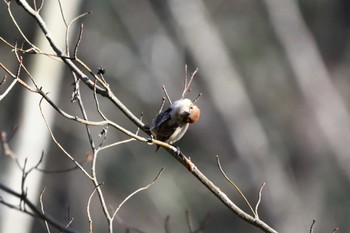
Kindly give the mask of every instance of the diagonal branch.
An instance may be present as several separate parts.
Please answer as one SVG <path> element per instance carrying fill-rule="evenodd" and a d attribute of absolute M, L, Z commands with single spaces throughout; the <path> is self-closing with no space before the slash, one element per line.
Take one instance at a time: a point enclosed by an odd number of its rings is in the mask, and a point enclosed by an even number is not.
<path fill-rule="evenodd" d="M 48 215 L 41 212 L 41 210 L 36 207 L 27 197 L 25 194 L 18 193 L 15 191 L 4 185 L 0 183 L 0 190 L 2 190 L 7 193 L 21 200 L 25 205 L 29 207 L 29 208 L 32 212 L 33 213 L 26 211 L 24 212 L 30 215 L 37 217 L 47 222 L 54 227 L 59 230 L 66 233 L 77 233 L 77 231 L 73 230 L 75 229 L 67 228 L 55 219 Z M 23 211 L 21 210 L 17 208 L 17 210 Z"/>
<path fill-rule="evenodd" d="M 222 168 L 219 158 L 218 154 L 217 156 L 216 154 L 217 163 L 220 170 L 222 174 L 229 183 L 234 187 L 244 200 L 249 207 L 253 214 L 256 216 L 256 214 L 252 207 L 250 203 L 247 199 L 243 193 L 239 188 L 226 174 Z"/>

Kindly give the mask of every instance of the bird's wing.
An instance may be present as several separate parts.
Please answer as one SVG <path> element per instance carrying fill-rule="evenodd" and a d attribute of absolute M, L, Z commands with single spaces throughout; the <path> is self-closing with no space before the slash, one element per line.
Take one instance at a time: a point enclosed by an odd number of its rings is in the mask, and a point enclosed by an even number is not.
<path fill-rule="evenodd" d="M 174 133 L 176 129 L 176 128 L 180 126 L 175 121 L 171 119 L 171 115 L 170 114 L 171 110 L 169 107 L 168 109 L 158 115 L 157 116 L 153 122 L 151 129 L 152 134 L 154 135 L 156 139 L 161 141 L 165 141 Z"/>
<path fill-rule="evenodd" d="M 156 117 L 153 122 L 153 124 L 151 128 L 152 129 L 150 130 L 155 129 L 161 126 L 164 122 L 168 121 L 171 117 L 170 112 L 171 112 L 171 108 L 166 109 L 164 112 L 162 112 L 156 116 Z"/>

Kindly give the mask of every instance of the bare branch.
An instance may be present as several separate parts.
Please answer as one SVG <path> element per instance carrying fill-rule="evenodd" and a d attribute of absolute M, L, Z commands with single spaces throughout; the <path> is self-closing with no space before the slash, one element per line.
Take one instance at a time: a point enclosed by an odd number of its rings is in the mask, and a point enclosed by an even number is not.
<path fill-rule="evenodd" d="M 37 8 L 36 1 L 36 0 L 34 2 L 34 8 L 39 14 L 41 10 L 42 9 L 44 4 L 44 0 L 41 0 L 41 2 L 39 8 Z"/>
<path fill-rule="evenodd" d="M 150 140 L 140 136 L 139 136 L 131 132 L 120 126 L 114 122 L 108 120 L 100 121 L 90 121 L 80 118 L 76 116 L 73 116 L 65 112 L 61 109 L 54 103 L 52 101 L 40 88 L 36 92 L 40 94 L 57 112 L 66 118 L 80 123 L 92 126 L 104 126 L 109 125 L 115 128 L 128 136 L 132 137 L 139 141 L 144 142 L 157 144 L 162 145 L 166 147 L 171 147 L 169 144 L 155 140 L 149 141 Z"/>
<path fill-rule="evenodd" d="M 90 179 L 92 179 L 91 175 L 73 158 L 73 156 L 68 153 L 64 148 L 56 139 L 52 132 L 51 128 L 48 123 L 42 109 L 42 100 L 44 99 L 41 99 L 39 104 L 39 108 L 42 116 L 51 136 L 51 137 L 55 143 L 68 158 L 74 162 L 77 167 Z"/>
<path fill-rule="evenodd" d="M 63 9 L 61 0 L 58 0 L 60 12 L 61 12 L 61 16 L 64 23 L 67 28 L 68 26 L 68 24 L 65 18 L 64 12 Z"/>
<path fill-rule="evenodd" d="M 43 214 L 40 209 L 39 209 L 28 199 L 26 195 L 22 193 L 23 194 L 18 193 L 15 191 L 2 184 L 0 184 L 0 189 L 9 194 L 21 200 L 32 212 L 32 213 L 27 211 L 24 209 L 13 208 L 30 215 L 34 217 L 37 217 L 48 222 L 51 225 L 59 230 L 63 232 L 70 233 L 76 233 L 78 232 L 70 228 L 66 228 L 55 219 L 51 217 L 46 214 Z M 11 207 L 10 203 L 6 206 Z M 0 201 L 3 202 L 2 198 Z"/>
<path fill-rule="evenodd" d="M 14 79 L 11 83 L 6 89 L 3 94 L 0 95 L 0 101 L 8 94 L 17 82 L 17 79 Z M 5 81 L 7 76 L 4 76 L 4 77 L 0 84 L 1 86 Z"/>
<path fill-rule="evenodd" d="M 130 138 L 128 139 L 127 139 L 113 143 L 110 144 L 99 148 L 101 150 L 102 150 L 112 147 L 117 146 L 122 144 L 131 142 L 137 140 L 134 138 Z M 135 133 L 137 135 L 138 135 L 140 128 L 137 128 L 137 129 Z M 141 114 L 140 119 L 142 122 L 142 118 L 143 114 Z"/>
<path fill-rule="evenodd" d="M 170 217 L 171 216 L 167 215 L 165 221 L 164 220 L 164 225 L 165 233 L 170 233 L 169 223 L 170 219 Z"/>
<path fill-rule="evenodd" d="M 258 213 L 258 209 L 261 202 L 262 195 L 262 191 L 264 187 L 266 184 L 265 182 L 264 182 L 261 187 L 259 191 L 258 200 L 256 204 L 255 211 L 255 216 L 258 220 L 259 218 Z"/>
<path fill-rule="evenodd" d="M 7 80 L 7 76 L 5 74 L 3 78 L 0 82 L 0 86 L 4 84 L 6 81 Z"/>
<path fill-rule="evenodd" d="M 77 58 L 78 48 L 82 39 L 83 31 L 83 22 L 80 26 L 79 34 L 78 39 L 74 48 L 73 57 L 76 58 Z"/>
<path fill-rule="evenodd" d="M 79 80 L 74 72 L 72 74 L 74 79 L 75 89 L 74 91 L 76 92 L 75 98 L 77 101 L 81 112 L 84 119 L 84 120 L 88 120 L 88 119 L 84 104 L 81 97 L 80 87 L 80 83 Z M 91 134 L 91 130 L 89 126 L 90 125 L 84 125 L 86 126 L 86 130 L 90 145 L 92 150 L 94 150 L 95 146 L 92 135 Z"/>
<path fill-rule="evenodd" d="M 192 74 L 189 81 L 187 81 L 187 63 L 185 66 L 185 75 L 184 88 L 183 92 L 181 96 L 182 100 L 185 97 L 186 93 L 190 92 L 190 86 L 196 73 L 198 72 L 198 68 L 196 68 L 196 69 Z"/>
<path fill-rule="evenodd" d="M 96 188 L 98 187 L 95 187 L 91 194 L 90 194 L 87 205 L 87 212 L 89 224 L 89 233 L 92 233 L 92 220 L 90 210 L 90 206 L 92 198 L 96 191 Z"/>
<path fill-rule="evenodd" d="M 108 120 L 106 116 L 103 113 L 100 108 L 100 107 L 97 95 L 96 88 L 96 81 L 95 79 L 94 85 L 93 94 L 96 106 L 96 108 L 99 114 L 102 118 L 102 119 L 107 120 Z"/>
<path fill-rule="evenodd" d="M 46 188 L 44 186 L 44 188 L 40 194 L 40 198 L 39 199 L 42 213 L 45 214 L 44 207 L 43 199 L 43 195 L 45 191 Z M 48 223 L 46 220 L 44 220 L 46 228 L 48 233 L 50 233 L 50 231 Z"/>
<path fill-rule="evenodd" d="M 27 43 L 32 47 L 34 51 L 39 51 L 41 50 L 32 43 L 30 41 L 25 35 L 21 29 L 12 13 L 11 6 L 10 8 L 11 2 L 12 1 L 5 1 L 7 5 L 8 12 L 11 18 L 11 19 L 15 25 L 18 31 Z M 32 13 L 35 14 L 37 14 L 37 12 L 32 9 Z"/>
<path fill-rule="evenodd" d="M 14 160 L 18 168 L 22 170 L 22 166 L 20 164 L 19 160 L 18 160 L 16 155 L 11 149 L 8 143 L 7 134 L 5 131 L 1 131 L 1 138 L 0 140 L 2 148 L 2 151 L 5 156 L 9 156 L 12 160 Z"/>
<path fill-rule="evenodd" d="M 199 93 L 197 97 L 193 100 L 193 104 L 194 102 L 195 104 L 202 95 L 202 93 Z"/>
<path fill-rule="evenodd" d="M 17 82 L 18 82 L 24 87 L 28 90 L 32 92 L 35 92 L 35 89 L 31 88 L 28 84 L 23 81 L 9 70 L 1 63 L 0 62 L 0 67 L 13 78 L 17 80 Z"/>
<path fill-rule="evenodd" d="M 310 227 L 310 231 L 308 232 L 313 233 L 314 229 L 314 228 L 316 221 L 314 218 Z"/>
<path fill-rule="evenodd" d="M 134 141 L 136 140 L 133 138 L 129 138 L 131 139 L 126 139 L 121 141 L 115 142 L 111 144 L 101 147 L 100 150 L 102 150 L 116 146 L 127 143 Z"/>
<path fill-rule="evenodd" d="M 168 101 L 171 106 L 172 102 L 165 87 L 166 86 L 162 85 L 162 88 Z"/>
<path fill-rule="evenodd" d="M 67 224 L 66 223 L 66 228 L 67 228 L 73 223 L 74 219 L 75 218 L 71 218 Z"/>
<path fill-rule="evenodd" d="M 14 78 L 14 79 L 1 96 L 0 94 L 0 101 L 8 94 L 17 82 L 18 78 L 20 74 L 23 60 L 21 59 L 19 62 L 18 69 L 17 67 L 17 72 Z M 0 85 L 2 85 L 5 81 L 7 76 L 5 76 L 3 80 L 2 80 Z M 1 64 L 0 63 L 1 67 L 5 67 Z"/>
<path fill-rule="evenodd" d="M 143 187 L 138 189 L 129 195 L 122 201 L 114 212 L 112 216 L 112 220 L 113 220 L 118 212 L 125 202 L 126 202 L 133 196 L 138 193 L 147 189 L 153 185 L 159 178 L 164 169 L 162 168 L 159 172 L 156 177 L 152 182 L 147 185 Z"/>
<path fill-rule="evenodd" d="M 165 101 L 165 97 L 162 97 L 162 102 L 160 107 L 159 110 L 158 114 L 160 114 L 161 113 L 164 106 Z"/>
<path fill-rule="evenodd" d="M 229 178 L 228 177 L 223 170 L 220 163 L 219 157 L 220 156 L 216 155 L 217 161 L 218 166 L 221 172 L 227 181 L 229 181 L 230 184 L 235 188 L 245 201 L 246 203 L 249 207 L 253 214 L 256 216 L 256 214 L 251 205 L 245 196 L 236 184 Z"/>
<path fill-rule="evenodd" d="M 187 223 L 190 233 L 194 233 L 192 220 L 191 215 L 191 213 L 189 209 L 186 209 L 185 213 L 186 217 Z"/>

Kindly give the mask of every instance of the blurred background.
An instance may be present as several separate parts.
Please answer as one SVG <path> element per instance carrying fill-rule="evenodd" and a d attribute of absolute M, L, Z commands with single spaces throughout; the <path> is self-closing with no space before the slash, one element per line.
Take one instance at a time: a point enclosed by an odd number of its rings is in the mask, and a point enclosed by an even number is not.
<path fill-rule="evenodd" d="M 80 23 L 84 22 L 84 32 L 77 56 L 96 72 L 99 66 L 106 70 L 105 78 L 118 98 L 137 116 L 143 114 L 143 121 L 148 124 L 158 112 L 163 93 L 160 85 L 164 85 L 173 101 L 181 97 L 186 63 L 190 73 L 198 67 L 199 71 L 194 80 L 187 98 L 194 99 L 201 91 L 203 95 L 198 102 L 202 117 L 177 144 L 185 154 L 189 156 L 199 169 L 228 195 L 236 204 L 249 213 L 249 209 L 241 197 L 224 179 L 217 166 L 215 156 L 219 155 L 224 171 L 241 189 L 254 206 L 261 186 L 266 181 L 259 213 L 260 218 L 279 232 L 309 232 L 312 220 L 316 219 L 315 232 L 330 232 L 338 226 L 345 233 L 350 227 L 348 219 L 350 215 L 350 113 L 349 46 L 350 2 L 346 0 L 331 1 L 321 0 L 282 1 L 276 0 L 239 0 L 199 1 L 171 0 L 167 1 L 125 0 L 75 1 L 61 0 L 67 23 L 82 12 L 92 12 L 71 26 L 69 37 L 72 51 L 76 42 Z M 202 232 L 260 232 L 257 228 L 250 226 L 232 213 L 181 165 L 162 149 L 155 153 L 155 146 L 132 142 L 101 151 L 97 164 L 97 172 L 108 205 L 112 211 L 130 193 L 152 181 L 161 168 L 165 169 L 159 180 L 149 189 L 131 198 L 121 209 L 115 222 L 115 232 L 125 232 L 128 227 L 133 232 L 164 232 L 165 219 L 169 216 L 169 232 L 189 232 L 185 211 L 190 210 L 193 224 L 197 229 L 205 222 Z M 21 163 L 27 158 L 29 164 L 36 164 L 43 150 L 45 158 L 39 167 L 48 171 L 55 171 L 74 167 L 72 163 L 52 141 L 38 108 L 39 99 L 17 84 L 0 103 L 0 129 L 10 135 L 17 128 L 9 143 Z M 71 226 L 81 232 L 88 232 L 86 205 L 94 185 L 78 170 L 65 173 L 46 173 L 34 171 L 28 177 L 28 195 L 36 204 L 41 191 L 46 187 L 43 199 L 46 212 L 65 224 L 74 218 Z M 51 60 L 41 55 L 24 55 L 24 62 L 39 84 L 57 103 L 61 108 L 73 115 L 80 115 L 78 104 L 70 102 L 73 89 L 71 72 L 60 61 L 48 66 L 39 59 Z M 57 140 L 79 161 L 83 161 L 91 152 L 85 127 L 65 119 L 48 107 L 45 112 Z M 11 7 L 14 16 L 28 39 L 47 52 L 51 52 L 35 22 L 13 0 Z M 41 12 L 57 42 L 64 48 L 65 28 L 57 1 L 46 1 Z M 21 172 L 9 157 L 0 155 L 0 182 L 16 190 L 20 188 Z M 11 43 L 24 41 L 11 20 L 5 3 L 1 3 L 0 36 Z M 15 224 L 25 215 L 0 205 L 0 232 L 24 232 Z M 101 108 L 108 118 L 132 131 L 137 129 L 114 105 L 100 97 Z M 96 196 L 91 207 L 95 232 L 107 232 L 107 224 Z M 0 43 L 0 61 L 15 74 L 18 64 L 9 47 Z M 91 91 L 82 85 L 82 95 L 90 120 L 99 120 Z M 29 224 L 25 232 L 47 232 L 43 222 L 25 217 Z M 125 139 L 123 134 L 109 127 L 106 144 Z M 96 127 L 91 130 L 97 144 L 102 128 Z M 1 95 L 10 83 L 10 78 L 0 87 Z M 89 170 L 90 162 L 85 162 L 84 167 Z M 10 198 L 0 191 L 1 198 Z M 6 74 L 2 69 L 1 78 Z"/>

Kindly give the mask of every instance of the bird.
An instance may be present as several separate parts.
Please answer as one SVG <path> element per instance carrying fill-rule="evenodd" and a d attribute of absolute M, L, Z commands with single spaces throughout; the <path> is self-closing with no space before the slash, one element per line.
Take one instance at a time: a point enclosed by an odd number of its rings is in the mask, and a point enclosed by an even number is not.
<path fill-rule="evenodd" d="M 188 129 L 189 125 L 197 122 L 200 116 L 200 110 L 196 104 L 191 100 L 187 98 L 183 98 L 174 102 L 164 111 L 159 113 L 153 120 L 150 129 L 151 133 L 155 139 L 171 144 L 172 144 L 181 139 L 184 135 Z M 156 152 L 159 148 L 158 144 Z"/>

